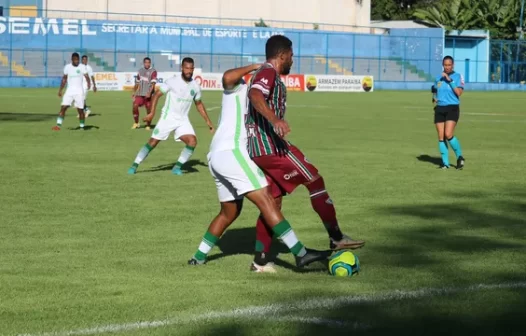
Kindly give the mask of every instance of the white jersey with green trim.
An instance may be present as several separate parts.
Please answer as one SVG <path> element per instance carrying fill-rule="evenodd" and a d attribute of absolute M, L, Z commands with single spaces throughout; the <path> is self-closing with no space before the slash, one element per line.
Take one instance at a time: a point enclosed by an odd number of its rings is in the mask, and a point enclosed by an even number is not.
<path fill-rule="evenodd" d="M 248 111 L 248 103 L 247 92 L 248 86 L 244 81 L 232 90 L 224 90 L 222 100 L 222 108 L 218 126 L 210 146 L 210 152 L 240 149 L 246 151 L 247 149 L 247 133 L 245 125 L 245 117 Z"/>
<path fill-rule="evenodd" d="M 177 75 L 168 79 L 159 85 L 159 90 L 167 95 L 166 100 L 162 110 L 161 118 L 168 119 L 166 118 L 181 120 L 187 120 L 191 106 L 194 101 L 201 101 L 201 89 L 199 84 L 193 79 L 189 82 L 184 80 L 181 75 Z"/>

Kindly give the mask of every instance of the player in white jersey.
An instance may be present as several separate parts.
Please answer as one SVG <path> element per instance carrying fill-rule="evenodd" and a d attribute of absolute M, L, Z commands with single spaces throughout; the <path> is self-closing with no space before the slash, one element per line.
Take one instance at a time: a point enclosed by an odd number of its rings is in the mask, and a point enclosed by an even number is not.
<path fill-rule="evenodd" d="M 97 88 L 92 67 L 88 64 L 88 57 L 87 55 L 83 55 L 81 59 L 81 63 L 86 67 L 89 78 L 90 76 L 91 82 L 91 87 L 94 93 L 98 92 L 97 91 Z M 83 83 L 85 94 L 84 107 L 85 117 L 86 119 L 90 115 L 91 111 L 89 107 L 86 102 L 87 102 L 87 98 L 89 91 L 88 84 L 86 80 L 84 78 Z"/>
<path fill-rule="evenodd" d="M 79 54 L 75 52 L 72 55 L 71 60 L 71 64 L 67 64 L 64 68 L 63 76 L 59 90 L 58 96 L 62 98 L 61 109 L 58 116 L 56 126 L 53 127 L 53 130 L 58 131 L 60 130 L 64 119 L 66 110 L 73 104 L 77 108 L 80 126 L 80 129 L 84 130 L 84 123 L 85 119 L 84 110 L 84 100 L 85 92 L 83 82 L 86 79 L 88 91 L 91 85 L 86 67 L 82 64 L 80 64 L 80 59 Z M 62 92 L 66 85 L 67 82 L 67 88 L 64 96 Z"/>
<path fill-rule="evenodd" d="M 181 66 L 181 74 L 170 78 L 160 85 L 153 97 L 150 112 L 143 120 L 148 123 L 152 121 L 159 98 L 166 93 L 167 96 L 160 117 L 149 141 L 141 149 L 137 155 L 135 161 L 129 169 L 127 174 L 135 174 L 139 165 L 157 145 L 160 141 L 168 139 L 171 132 L 174 132 L 174 139 L 183 141 L 186 145 L 171 172 L 176 175 L 183 175 L 181 168 L 186 163 L 192 155 L 197 145 L 197 139 L 195 133 L 188 116 L 192 103 L 195 103 L 196 108 L 206 122 L 211 133 L 215 131 L 201 98 L 201 89 L 198 83 L 193 79 L 194 65 L 193 59 L 189 58 L 184 58 Z"/>
<path fill-rule="evenodd" d="M 267 188 L 268 184 L 265 175 L 250 158 L 247 148 L 247 135 L 244 118 L 247 113 L 247 85 L 243 80 L 244 76 L 260 67 L 260 65 L 252 65 L 234 69 L 224 72 L 223 81 L 223 89 L 222 108 L 219 125 L 211 143 L 208 159 L 209 168 L 216 184 L 221 209 L 219 213 L 213 220 L 203 238 L 195 255 L 187 262 L 191 265 L 205 264 L 207 255 L 227 228 L 239 215 L 241 211 L 244 197 L 246 197 L 258 207 L 264 217 L 266 222 L 296 257 L 296 266 L 301 267 L 316 261 L 324 260 L 330 256 L 331 251 L 319 251 L 307 249 L 297 238 L 289 223 L 283 216 Z M 268 263 L 255 271 L 262 272 L 276 272 L 272 263 Z"/>

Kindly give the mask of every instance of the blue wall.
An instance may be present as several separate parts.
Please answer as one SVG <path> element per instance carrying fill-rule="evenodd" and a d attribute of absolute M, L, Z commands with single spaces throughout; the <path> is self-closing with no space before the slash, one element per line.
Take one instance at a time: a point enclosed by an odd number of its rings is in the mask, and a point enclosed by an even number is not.
<path fill-rule="evenodd" d="M 21 87 L 30 88 L 57 87 L 60 85 L 61 77 L 33 77 L 29 78 L 19 77 L 0 77 L 0 87 L 4 87 L 17 88 Z M 466 85 L 466 91 L 519 91 L 526 92 L 526 85 L 515 83 L 498 84 L 494 83 L 471 83 Z M 419 90 L 428 91 L 433 83 L 431 82 L 386 82 L 375 82 L 375 91 L 380 90 Z"/>
<path fill-rule="evenodd" d="M 445 55 L 451 55 L 455 60 L 455 70 L 463 75 L 467 82 L 488 82 L 489 78 L 489 39 L 485 38 L 478 38 L 458 37 L 452 38 L 448 37 L 445 41 Z M 469 65 L 469 72 L 468 69 L 468 63 Z"/>
<path fill-rule="evenodd" d="M 444 30 L 440 28 L 430 28 L 428 29 L 391 29 L 391 35 L 401 41 L 397 45 L 397 56 L 407 60 L 418 68 L 433 76 L 440 74 L 442 70 L 442 62 L 444 47 Z"/>
<path fill-rule="evenodd" d="M 274 34 L 285 34 L 294 42 L 294 48 L 296 56 L 322 56 L 336 58 L 402 59 L 416 66 L 425 72 L 436 74 L 440 69 L 443 47 L 443 29 L 391 29 L 390 35 L 355 34 L 320 31 L 290 30 L 277 30 L 269 28 L 226 27 L 222 28 L 202 26 L 184 26 L 169 24 L 165 25 L 121 22 L 27 18 L 8 18 L 16 22 L 9 25 L 6 18 L 0 18 L 0 48 L 10 49 L 58 50 L 87 49 L 91 51 L 122 52 L 148 52 L 171 51 L 175 53 L 227 54 L 244 55 L 263 55 L 266 38 Z"/>

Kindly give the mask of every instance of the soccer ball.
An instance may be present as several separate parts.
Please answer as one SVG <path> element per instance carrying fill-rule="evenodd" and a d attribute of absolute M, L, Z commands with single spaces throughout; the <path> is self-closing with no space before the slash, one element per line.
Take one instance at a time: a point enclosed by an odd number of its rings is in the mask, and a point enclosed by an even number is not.
<path fill-rule="evenodd" d="M 334 254 L 329 260 L 328 266 L 330 274 L 335 276 L 342 277 L 350 277 L 360 271 L 360 265 L 358 257 L 351 252 L 347 250 L 343 250 Z"/>

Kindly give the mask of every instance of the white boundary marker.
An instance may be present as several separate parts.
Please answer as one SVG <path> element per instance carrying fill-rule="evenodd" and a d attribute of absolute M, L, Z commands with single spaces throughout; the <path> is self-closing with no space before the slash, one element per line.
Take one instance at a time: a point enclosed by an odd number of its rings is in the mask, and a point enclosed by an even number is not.
<path fill-rule="evenodd" d="M 498 284 L 480 284 L 464 287 L 424 288 L 412 291 L 400 290 L 373 295 L 369 294 L 363 295 L 317 298 L 299 301 L 258 306 L 252 306 L 225 311 L 212 311 L 207 313 L 191 315 L 187 317 L 178 317 L 155 321 L 141 321 L 119 324 L 113 324 L 83 329 L 30 334 L 20 334 L 16 336 L 75 336 L 96 335 L 104 333 L 114 333 L 186 324 L 194 322 L 217 320 L 223 318 L 233 319 L 238 318 L 246 319 L 259 318 L 265 318 L 275 321 L 294 321 L 319 324 L 351 327 L 357 329 L 361 329 L 370 327 L 357 322 L 335 321 L 319 318 L 295 317 L 290 314 L 309 310 L 320 309 L 324 310 L 337 308 L 343 306 L 355 306 L 363 304 L 379 303 L 390 301 L 412 300 L 429 297 L 436 297 L 489 290 L 516 289 L 526 289 L 526 282 L 511 282 Z"/>

